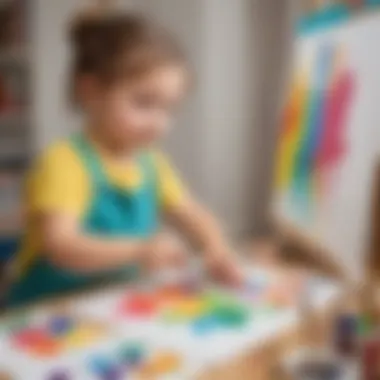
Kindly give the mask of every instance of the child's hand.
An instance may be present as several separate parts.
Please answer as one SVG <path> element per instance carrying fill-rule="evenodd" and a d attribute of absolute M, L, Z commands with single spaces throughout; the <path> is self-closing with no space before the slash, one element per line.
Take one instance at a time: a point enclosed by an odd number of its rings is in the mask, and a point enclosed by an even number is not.
<path fill-rule="evenodd" d="M 215 279 L 220 280 L 234 286 L 240 286 L 243 281 L 243 274 L 241 269 L 239 265 L 237 257 L 232 253 L 228 247 L 222 247 L 216 248 L 208 249 L 205 254 L 205 259 L 207 268 L 211 274 Z"/>
<path fill-rule="evenodd" d="M 170 234 L 163 233 L 154 237 L 148 244 L 143 259 L 143 265 L 149 270 L 158 270 L 168 268 L 179 267 L 184 265 L 186 261 L 186 249 L 180 241 Z"/>

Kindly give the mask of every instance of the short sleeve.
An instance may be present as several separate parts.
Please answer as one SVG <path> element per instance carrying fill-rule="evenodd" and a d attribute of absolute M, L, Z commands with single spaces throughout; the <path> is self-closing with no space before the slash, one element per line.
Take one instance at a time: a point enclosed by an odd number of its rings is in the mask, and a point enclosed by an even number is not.
<path fill-rule="evenodd" d="M 27 206 L 30 212 L 34 213 L 45 212 L 62 212 L 71 214 L 78 217 L 82 215 L 88 202 L 90 187 L 88 178 L 85 170 L 79 158 L 71 147 L 68 141 L 53 146 L 38 159 L 28 178 L 27 185 Z"/>
<path fill-rule="evenodd" d="M 172 166 L 168 158 L 161 152 L 155 152 L 154 157 L 156 164 L 158 175 L 158 187 L 160 203 L 164 209 L 170 209 L 179 206 L 183 201 L 185 197 L 186 191 L 185 187 L 182 181 L 176 171 Z"/>

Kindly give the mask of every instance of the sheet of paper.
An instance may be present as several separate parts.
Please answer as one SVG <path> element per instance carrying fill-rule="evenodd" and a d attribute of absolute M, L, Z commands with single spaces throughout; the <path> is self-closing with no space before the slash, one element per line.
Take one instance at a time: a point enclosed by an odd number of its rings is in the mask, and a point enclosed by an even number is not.
<path fill-rule="evenodd" d="M 90 380 L 94 379 L 88 369 L 88 359 L 95 355 L 112 355 L 116 348 L 126 342 L 143 342 L 151 353 L 169 351 L 179 353 L 183 363 L 180 374 L 176 373 L 171 378 L 191 379 L 198 373 L 214 366 L 223 365 L 234 358 L 260 346 L 296 325 L 300 320 L 300 313 L 296 306 L 270 313 L 264 312 L 254 312 L 248 322 L 241 329 L 221 329 L 211 335 L 201 336 L 193 334 L 188 324 L 180 324 L 176 325 L 164 323 L 161 317 L 142 319 L 126 318 L 116 311 L 122 299 L 136 290 L 120 288 L 95 294 L 72 302 L 68 307 L 73 315 L 79 315 L 85 319 L 100 320 L 107 324 L 110 328 L 107 338 L 94 345 L 89 349 L 71 349 L 59 356 L 48 359 L 35 360 L 26 354 L 14 348 L 11 343 L 11 338 L 6 322 L 2 323 L 0 342 L 0 370 L 7 371 L 13 375 L 15 379 L 45 379 L 48 372 L 63 369 L 67 369 L 82 380 Z M 314 306 L 320 308 L 333 301 L 339 293 L 339 287 L 331 282 L 320 279 L 309 283 L 309 294 Z M 257 267 L 251 271 L 251 282 L 259 284 L 272 281 L 276 276 Z M 50 316 L 51 312 L 38 309 L 27 316 L 29 324 L 40 324 Z M 169 380 L 171 376 L 162 378 Z"/>

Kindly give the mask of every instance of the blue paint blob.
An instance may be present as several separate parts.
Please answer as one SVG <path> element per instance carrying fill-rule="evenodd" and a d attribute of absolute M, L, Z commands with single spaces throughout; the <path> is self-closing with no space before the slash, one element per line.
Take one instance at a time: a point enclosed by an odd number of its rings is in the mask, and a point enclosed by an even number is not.
<path fill-rule="evenodd" d="M 92 373 L 102 379 L 106 379 L 106 376 L 114 371 L 114 367 L 110 360 L 107 358 L 99 356 L 98 356 L 91 358 L 89 362 L 89 368 Z"/>
<path fill-rule="evenodd" d="M 143 362 L 145 355 L 145 351 L 143 347 L 139 344 L 127 344 L 122 346 L 119 350 L 119 357 L 121 361 L 123 364 L 128 366 L 129 367 L 134 367 L 138 366 Z"/>
<path fill-rule="evenodd" d="M 55 335 L 64 335 L 66 334 L 72 329 L 74 322 L 71 318 L 67 317 L 54 317 L 49 323 L 49 331 Z"/>
<path fill-rule="evenodd" d="M 201 336 L 208 335 L 214 333 L 219 328 L 219 324 L 216 318 L 212 316 L 207 316 L 196 320 L 192 325 L 192 332 L 196 335 Z"/>

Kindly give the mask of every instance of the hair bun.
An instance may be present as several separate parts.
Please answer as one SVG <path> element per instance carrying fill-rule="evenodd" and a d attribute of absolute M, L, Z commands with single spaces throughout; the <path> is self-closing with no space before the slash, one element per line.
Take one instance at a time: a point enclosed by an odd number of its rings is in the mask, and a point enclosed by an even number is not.
<path fill-rule="evenodd" d="M 72 22 L 69 32 L 69 36 L 71 43 L 74 47 L 79 49 L 87 46 L 92 45 L 92 42 L 97 40 L 99 36 L 102 32 L 102 28 L 103 22 L 106 17 L 102 14 L 100 10 L 95 8 L 90 10 L 88 10 L 76 16 Z"/>

